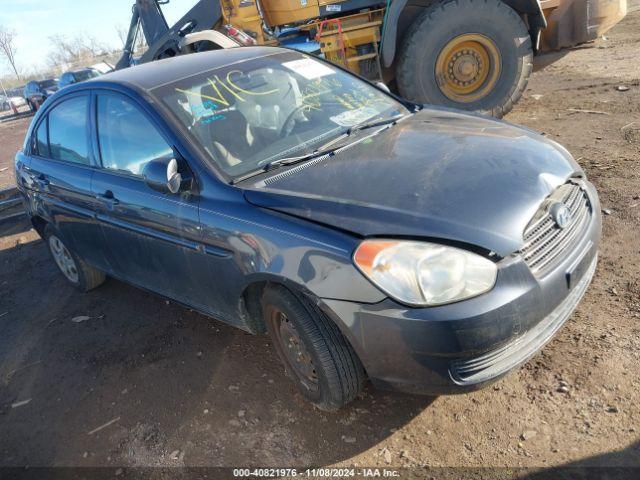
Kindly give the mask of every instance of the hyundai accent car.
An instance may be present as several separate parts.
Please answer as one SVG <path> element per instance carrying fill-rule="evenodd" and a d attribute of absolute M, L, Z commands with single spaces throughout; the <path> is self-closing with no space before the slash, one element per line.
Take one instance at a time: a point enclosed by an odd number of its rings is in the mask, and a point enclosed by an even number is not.
<path fill-rule="evenodd" d="M 466 392 L 495 381 L 536 353 L 566 321 L 585 292 L 595 269 L 602 221 L 597 193 L 566 149 L 536 133 L 492 119 L 405 102 L 335 66 L 291 50 L 259 47 L 199 53 L 138 66 L 65 88 L 47 100 L 34 119 L 16 161 L 16 177 L 32 225 L 46 241 L 56 263 L 68 281 L 85 292 L 99 285 L 109 276 L 142 287 L 252 333 L 269 333 L 276 351 L 301 392 L 317 407 L 332 411 L 354 399 L 368 378 L 376 387 L 433 395 Z"/>

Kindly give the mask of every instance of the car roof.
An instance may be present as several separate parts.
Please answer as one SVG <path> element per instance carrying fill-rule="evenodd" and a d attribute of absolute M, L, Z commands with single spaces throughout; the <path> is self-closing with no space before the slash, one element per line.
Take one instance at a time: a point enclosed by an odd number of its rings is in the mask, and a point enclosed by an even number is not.
<path fill-rule="evenodd" d="M 237 47 L 239 48 L 224 49 L 179 56 L 147 63 L 108 73 L 99 77 L 82 83 L 86 86 L 98 83 L 112 83 L 133 85 L 148 91 L 171 82 L 230 64 L 290 51 L 286 49 L 275 47 Z"/>

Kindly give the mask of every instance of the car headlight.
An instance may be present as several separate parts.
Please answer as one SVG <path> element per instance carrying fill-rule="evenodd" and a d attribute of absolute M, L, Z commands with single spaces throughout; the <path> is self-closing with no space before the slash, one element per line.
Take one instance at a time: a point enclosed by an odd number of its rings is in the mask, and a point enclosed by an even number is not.
<path fill-rule="evenodd" d="M 495 263 L 477 254 L 456 248 L 427 242 L 383 240 L 365 240 L 359 246 L 354 255 L 354 262 L 361 272 L 383 291 L 393 298 L 403 303 L 415 306 L 430 306 L 446 304 L 474 297 L 492 289 L 496 280 L 497 268 Z"/>

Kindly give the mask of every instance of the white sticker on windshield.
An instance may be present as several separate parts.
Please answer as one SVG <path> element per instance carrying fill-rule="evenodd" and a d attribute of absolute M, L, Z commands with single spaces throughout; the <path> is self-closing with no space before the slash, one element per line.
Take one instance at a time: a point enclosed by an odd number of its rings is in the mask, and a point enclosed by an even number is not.
<path fill-rule="evenodd" d="M 362 123 L 375 116 L 379 113 L 375 108 L 369 107 L 363 107 L 355 110 L 349 110 L 330 118 L 331 121 L 343 127 L 350 127 Z"/>
<path fill-rule="evenodd" d="M 283 66 L 301 75 L 307 79 L 311 80 L 325 76 L 335 74 L 335 71 L 326 65 L 320 62 L 307 58 L 299 60 L 283 63 Z"/>

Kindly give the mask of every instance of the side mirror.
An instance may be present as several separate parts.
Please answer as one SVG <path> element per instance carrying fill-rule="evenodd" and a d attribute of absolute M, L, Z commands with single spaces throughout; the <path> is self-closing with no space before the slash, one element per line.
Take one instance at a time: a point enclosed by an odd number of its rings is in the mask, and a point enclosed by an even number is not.
<path fill-rule="evenodd" d="M 376 82 L 375 85 L 380 89 L 386 92 L 387 93 L 391 93 L 390 89 L 389 88 L 385 83 L 381 82 Z"/>
<path fill-rule="evenodd" d="M 189 179 L 184 179 L 182 175 L 178 172 L 178 163 L 176 159 L 172 157 L 162 157 L 148 162 L 144 168 L 142 175 L 147 185 L 154 190 L 164 193 L 169 193 L 176 194 L 182 191 L 189 189 L 191 183 Z"/>

